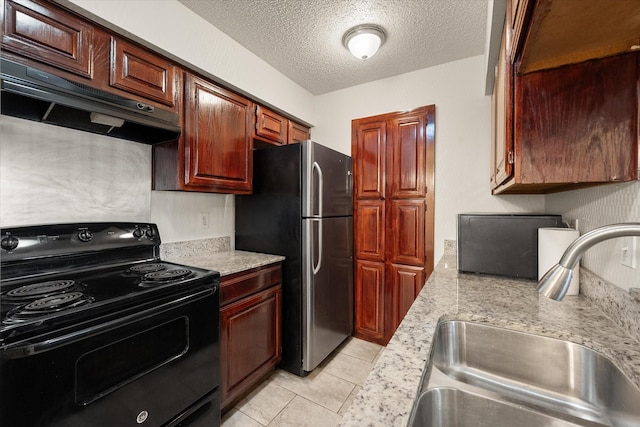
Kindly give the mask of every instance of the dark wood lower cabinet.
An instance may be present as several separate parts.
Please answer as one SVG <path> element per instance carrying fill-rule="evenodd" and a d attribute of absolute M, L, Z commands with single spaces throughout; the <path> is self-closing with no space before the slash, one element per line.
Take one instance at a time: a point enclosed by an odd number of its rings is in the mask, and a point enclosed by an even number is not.
<path fill-rule="evenodd" d="M 385 299 L 385 266 L 384 262 L 357 260 L 356 265 L 354 289 L 355 295 L 355 305 L 358 309 L 358 314 L 355 318 L 355 326 L 354 336 L 368 341 L 382 343 L 384 342 Z"/>
<path fill-rule="evenodd" d="M 282 294 L 281 277 L 281 266 L 279 264 L 223 278 L 221 286 L 221 299 L 220 322 L 222 405 L 223 412 L 231 408 L 234 403 L 245 395 L 280 362 L 282 356 L 281 333 Z"/>
<path fill-rule="evenodd" d="M 411 266 L 391 263 L 388 268 L 388 280 L 392 289 L 390 291 L 394 294 L 393 303 L 393 307 L 390 307 L 391 316 L 389 318 L 394 320 L 388 327 L 393 329 L 393 333 L 404 317 L 413 303 L 422 288 L 425 281 L 425 269 L 422 267 Z"/>

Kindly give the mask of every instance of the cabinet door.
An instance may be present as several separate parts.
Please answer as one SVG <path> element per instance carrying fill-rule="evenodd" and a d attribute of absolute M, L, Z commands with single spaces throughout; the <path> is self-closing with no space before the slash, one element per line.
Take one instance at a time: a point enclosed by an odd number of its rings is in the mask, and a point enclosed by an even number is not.
<path fill-rule="evenodd" d="M 384 306 L 385 298 L 385 266 L 383 262 L 361 261 L 356 261 L 355 284 L 354 288 L 355 294 L 355 336 L 370 341 L 385 344 L 384 337 L 384 328 L 385 310 Z"/>
<path fill-rule="evenodd" d="M 389 224 L 387 228 L 387 261 L 404 264 L 419 266 L 424 266 L 425 262 L 425 199 L 409 200 L 400 199 L 387 202 L 389 213 Z"/>
<path fill-rule="evenodd" d="M 513 147 L 512 116 L 512 102 L 513 98 L 512 77 L 512 67 L 508 58 L 506 45 L 507 35 L 504 30 L 498 62 L 496 68 L 496 75 L 492 97 L 492 117 L 491 174 L 491 188 L 494 189 L 503 183 L 513 175 L 513 158 L 514 154 Z"/>
<path fill-rule="evenodd" d="M 413 303 L 418 294 L 422 288 L 425 280 L 424 273 L 424 268 L 418 267 L 394 264 L 389 264 L 388 278 L 392 289 L 394 305 L 391 310 L 393 320 L 393 330 L 388 335 L 392 335 L 395 330 L 399 325 Z"/>
<path fill-rule="evenodd" d="M 394 198 L 409 198 L 424 197 L 426 193 L 425 173 L 426 169 L 426 148 L 425 139 L 426 117 L 423 109 L 419 109 L 413 112 L 398 115 L 389 121 L 390 141 L 394 142 L 387 145 L 387 160 L 388 164 L 387 177 L 387 196 Z"/>
<path fill-rule="evenodd" d="M 221 338 L 221 354 L 222 408 L 246 391 L 253 383 L 276 365 L 281 360 L 281 311 L 282 291 L 281 284 L 237 301 L 222 308 L 220 312 Z"/>
<path fill-rule="evenodd" d="M 288 144 L 299 143 L 306 140 L 310 139 L 310 129 L 307 127 L 299 124 L 289 120 L 288 129 Z"/>
<path fill-rule="evenodd" d="M 384 200 L 360 200 L 356 202 L 356 210 L 354 218 L 355 224 L 356 250 L 356 257 L 360 259 L 366 259 L 376 261 L 384 261 L 385 251 L 385 207 Z"/>
<path fill-rule="evenodd" d="M 354 189 L 356 198 L 384 199 L 385 194 L 386 152 L 386 122 L 382 120 L 367 122 L 354 122 L 353 130 L 354 134 L 352 138 L 354 146 L 351 151 L 358 154 L 354 161 L 354 179 L 355 185 Z"/>
<path fill-rule="evenodd" d="M 517 122 L 514 130 L 518 155 L 516 159 L 516 178 L 523 183 L 595 183 L 633 180 L 637 178 L 638 131 L 637 52 L 568 66 L 556 69 L 527 74 L 518 78 L 515 94 L 515 115 Z"/>
<path fill-rule="evenodd" d="M 167 60 L 153 54 L 149 51 L 138 47 L 123 40 L 111 37 L 111 52 L 110 85 L 134 94 L 171 106 L 175 106 L 175 95 L 174 84 L 176 76 L 176 67 Z"/>
<path fill-rule="evenodd" d="M 256 105 L 256 110 L 255 137 L 275 145 L 283 145 L 287 143 L 288 120 L 280 115 L 261 106 Z"/>
<path fill-rule="evenodd" d="M 185 125 L 186 151 L 185 180 L 187 186 L 201 187 L 225 190 L 231 193 L 250 193 L 252 186 L 252 142 L 250 125 L 252 116 L 252 106 L 251 102 L 231 92 L 218 87 L 193 75 L 187 75 L 187 89 L 188 99 L 186 104 Z"/>
<path fill-rule="evenodd" d="M 2 49 L 13 52 L 25 57 L 30 58 L 69 72 L 91 79 L 93 75 L 93 28 L 78 18 L 49 4 L 26 0 L 4 0 L 4 16 L 2 22 Z"/>

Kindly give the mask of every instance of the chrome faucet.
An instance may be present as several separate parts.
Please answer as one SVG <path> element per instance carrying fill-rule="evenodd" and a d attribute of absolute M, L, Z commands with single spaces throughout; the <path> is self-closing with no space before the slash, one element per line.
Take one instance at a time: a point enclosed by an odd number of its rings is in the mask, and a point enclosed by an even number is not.
<path fill-rule="evenodd" d="M 562 256 L 558 264 L 551 268 L 539 281 L 537 287 L 537 291 L 541 294 L 547 297 L 558 301 L 562 300 L 568 290 L 572 277 L 573 269 L 587 250 L 596 244 L 608 239 L 627 236 L 640 236 L 640 223 L 622 223 L 618 224 L 612 224 L 595 229 L 577 238 L 566 250 Z"/>

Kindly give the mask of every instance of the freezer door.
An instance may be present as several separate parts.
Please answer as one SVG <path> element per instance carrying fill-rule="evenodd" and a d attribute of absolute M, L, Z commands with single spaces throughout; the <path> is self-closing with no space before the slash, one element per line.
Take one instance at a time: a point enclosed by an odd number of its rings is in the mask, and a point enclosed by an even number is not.
<path fill-rule="evenodd" d="M 312 141 L 303 141 L 302 146 L 302 201 L 302 217 L 327 217 L 352 215 L 353 210 L 352 195 L 353 184 L 352 173 L 352 158 Z"/>
<path fill-rule="evenodd" d="M 318 219 L 303 219 L 303 370 L 310 372 L 346 338 L 351 335 L 353 328 L 353 224 L 352 217 Z"/>

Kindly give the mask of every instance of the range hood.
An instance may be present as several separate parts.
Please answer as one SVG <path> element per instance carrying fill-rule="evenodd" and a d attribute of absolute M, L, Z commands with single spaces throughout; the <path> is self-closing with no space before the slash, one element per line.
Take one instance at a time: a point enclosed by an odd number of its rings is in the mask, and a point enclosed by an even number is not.
<path fill-rule="evenodd" d="M 7 115 L 115 137 L 149 144 L 158 143 L 177 139 L 181 131 L 178 122 L 179 118 L 177 113 L 152 106 L 73 82 L 43 71 L 2 58 L 0 63 L 1 85 L 1 113 Z"/>

